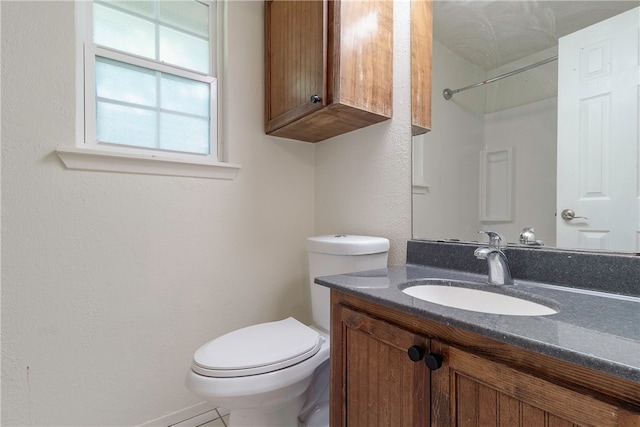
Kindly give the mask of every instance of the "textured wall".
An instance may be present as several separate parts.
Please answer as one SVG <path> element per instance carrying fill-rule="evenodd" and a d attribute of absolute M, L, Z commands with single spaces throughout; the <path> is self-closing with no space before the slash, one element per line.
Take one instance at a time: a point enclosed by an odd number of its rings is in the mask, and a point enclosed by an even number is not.
<path fill-rule="evenodd" d="M 410 75 L 409 22 L 410 16 L 409 1 L 394 2 L 394 36 L 393 119 L 316 144 L 316 230 L 317 234 L 332 233 L 346 233 L 388 237 L 391 241 L 389 265 L 403 265 L 406 257 L 406 242 L 411 236 L 411 182 Z"/>
<path fill-rule="evenodd" d="M 199 179 L 75 171 L 66 170 L 53 152 L 57 146 L 74 145 L 74 2 L 2 2 L 2 425 L 88 425 L 121 426 L 138 424 L 199 402 L 182 384 L 195 349 L 204 342 L 234 328 L 293 315 L 308 321 L 305 238 L 314 233 L 314 145 L 265 137 L 262 125 L 262 2 L 230 2 L 229 43 L 232 49 L 228 64 L 230 161 L 244 165 L 237 179 L 231 182 Z"/>

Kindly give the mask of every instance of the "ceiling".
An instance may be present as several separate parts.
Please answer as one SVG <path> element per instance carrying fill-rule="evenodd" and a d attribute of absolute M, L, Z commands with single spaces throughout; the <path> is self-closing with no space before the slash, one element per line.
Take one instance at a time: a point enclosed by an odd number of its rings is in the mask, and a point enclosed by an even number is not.
<path fill-rule="evenodd" d="M 557 46 L 558 38 L 605 19 L 640 5 L 640 0 L 575 0 L 567 1 L 495 0 L 491 1 L 479 0 L 435 0 L 433 4 L 434 22 L 434 38 L 453 52 L 486 70 L 490 70 L 545 49 Z"/>

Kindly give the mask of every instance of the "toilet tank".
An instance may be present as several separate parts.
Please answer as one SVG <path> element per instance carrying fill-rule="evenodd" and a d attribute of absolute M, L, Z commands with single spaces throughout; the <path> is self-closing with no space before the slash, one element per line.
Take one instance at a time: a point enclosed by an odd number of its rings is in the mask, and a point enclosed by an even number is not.
<path fill-rule="evenodd" d="M 315 277 L 330 275 L 350 273 L 387 267 L 389 244 L 388 239 L 379 237 L 348 235 L 328 235 L 307 238 L 307 244 L 311 298 L 313 321 L 315 325 L 329 332 L 330 324 L 330 289 L 314 283 Z"/>

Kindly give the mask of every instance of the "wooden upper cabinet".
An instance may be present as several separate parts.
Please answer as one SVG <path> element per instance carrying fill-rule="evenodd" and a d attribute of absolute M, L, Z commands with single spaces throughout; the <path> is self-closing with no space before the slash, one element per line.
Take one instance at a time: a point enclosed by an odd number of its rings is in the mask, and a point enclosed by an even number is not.
<path fill-rule="evenodd" d="M 432 0 L 411 0 L 411 61 L 412 115 L 411 120 L 413 136 L 425 133 L 431 129 L 431 106 L 432 84 Z"/>
<path fill-rule="evenodd" d="M 392 115 L 393 45 L 393 1 L 308 1 L 266 0 L 265 5 L 265 129 L 267 134 L 311 142 L 317 142 L 389 119 Z"/>

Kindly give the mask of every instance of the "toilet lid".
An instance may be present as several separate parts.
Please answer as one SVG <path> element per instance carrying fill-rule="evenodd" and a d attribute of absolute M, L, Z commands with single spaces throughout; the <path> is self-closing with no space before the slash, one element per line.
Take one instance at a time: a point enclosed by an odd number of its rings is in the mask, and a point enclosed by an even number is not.
<path fill-rule="evenodd" d="M 230 332 L 203 345 L 194 354 L 193 370 L 199 374 L 212 377 L 239 377 L 260 374 L 286 368 L 309 358 L 318 352 L 322 344 L 322 339 L 319 333 L 290 317 L 280 321 L 258 324 Z"/>

